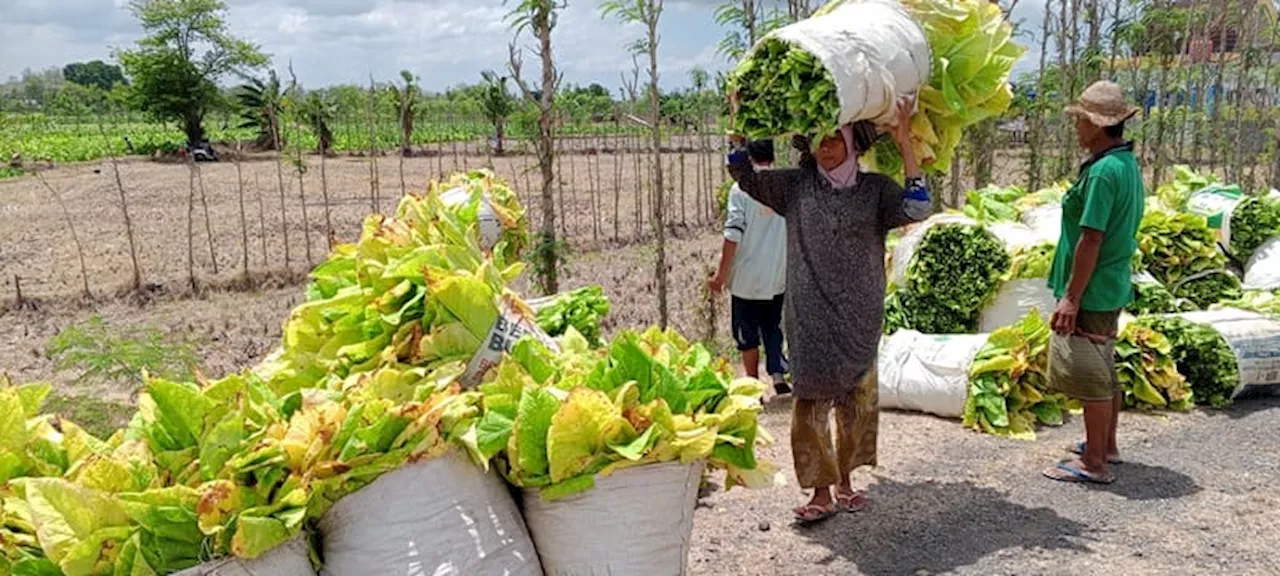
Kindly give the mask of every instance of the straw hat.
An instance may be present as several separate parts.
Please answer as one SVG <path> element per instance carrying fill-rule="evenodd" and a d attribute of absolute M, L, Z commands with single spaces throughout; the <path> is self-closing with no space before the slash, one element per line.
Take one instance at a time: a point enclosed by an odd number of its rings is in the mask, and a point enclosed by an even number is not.
<path fill-rule="evenodd" d="M 1140 109 L 1136 106 L 1132 105 L 1127 102 L 1122 88 L 1113 82 L 1107 81 L 1098 81 L 1089 86 L 1083 93 L 1076 103 L 1065 107 L 1065 112 L 1071 116 L 1087 118 L 1093 125 L 1104 128 L 1121 124 L 1136 114 Z"/>

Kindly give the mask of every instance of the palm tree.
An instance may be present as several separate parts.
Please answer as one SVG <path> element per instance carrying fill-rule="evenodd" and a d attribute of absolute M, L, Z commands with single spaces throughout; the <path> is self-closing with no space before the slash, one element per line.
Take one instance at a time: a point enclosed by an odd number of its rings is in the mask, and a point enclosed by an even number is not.
<path fill-rule="evenodd" d="M 242 120 L 239 128 L 256 128 L 258 135 L 254 144 L 256 148 L 267 150 L 281 150 L 284 144 L 280 128 L 280 119 L 282 107 L 283 93 L 281 82 L 275 71 L 270 71 L 268 77 L 265 81 L 259 78 L 246 78 L 248 82 L 237 89 L 235 96 L 241 108 L 240 116 Z"/>

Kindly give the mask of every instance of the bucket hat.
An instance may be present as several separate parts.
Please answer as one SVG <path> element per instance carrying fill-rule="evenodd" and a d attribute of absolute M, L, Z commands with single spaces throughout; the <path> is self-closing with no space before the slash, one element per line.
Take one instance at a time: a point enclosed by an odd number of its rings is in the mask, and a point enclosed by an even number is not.
<path fill-rule="evenodd" d="M 1113 82 L 1104 80 L 1093 83 L 1085 90 L 1077 102 L 1066 107 L 1064 112 L 1075 117 L 1084 117 L 1096 126 L 1103 128 L 1121 124 L 1136 114 L 1140 109 L 1126 101 L 1123 89 Z"/>

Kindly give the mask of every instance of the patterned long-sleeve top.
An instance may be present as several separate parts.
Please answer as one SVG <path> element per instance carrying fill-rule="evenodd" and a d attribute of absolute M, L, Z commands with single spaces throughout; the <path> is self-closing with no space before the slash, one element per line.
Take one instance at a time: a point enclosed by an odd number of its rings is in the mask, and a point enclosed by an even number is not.
<path fill-rule="evenodd" d="M 755 172 L 744 152 L 729 155 L 728 171 L 744 192 L 787 218 L 787 254 L 785 322 L 797 398 L 807 399 L 832 399 L 850 395 L 866 371 L 874 369 L 882 327 L 885 286 L 885 236 L 891 229 L 927 218 L 933 209 L 927 189 L 922 181 L 911 181 L 905 189 L 887 176 L 860 172 L 853 187 L 834 190 L 829 181 L 819 173 L 811 156 L 806 156 L 799 168 Z"/>

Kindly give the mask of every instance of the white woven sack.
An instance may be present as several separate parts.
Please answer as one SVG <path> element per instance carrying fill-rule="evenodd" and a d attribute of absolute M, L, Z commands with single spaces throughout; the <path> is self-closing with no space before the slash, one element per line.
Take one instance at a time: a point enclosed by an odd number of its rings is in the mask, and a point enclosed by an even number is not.
<path fill-rule="evenodd" d="M 492 250 L 495 245 L 500 241 L 503 230 L 503 226 L 492 208 L 491 199 L 486 193 L 479 203 L 477 214 L 481 248 L 486 251 Z M 444 206 L 457 206 L 472 200 L 472 192 L 466 187 L 458 187 L 441 193 L 439 199 Z"/>
<path fill-rule="evenodd" d="M 992 332 L 1000 328 L 1013 325 L 1019 322 L 1033 309 L 1037 310 L 1041 317 L 1048 321 L 1057 304 L 1052 290 L 1048 286 L 1046 278 L 1010 280 L 1002 284 L 994 300 L 981 312 L 978 331 L 986 333 Z"/>
<path fill-rule="evenodd" d="M 1192 322 L 1210 326 L 1226 340 L 1236 359 L 1240 374 L 1240 382 L 1233 394 L 1233 398 L 1249 393 L 1280 390 L 1280 321 L 1251 311 L 1226 308 L 1224 309 L 1183 313 L 1178 315 Z"/>
<path fill-rule="evenodd" d="M 931 71 L 931 54 L 924 32 L 901 5 L 893 0 L 864 0 L 845 4 L 825 15 L 810 18 L 779 29 L 767 35 L 800 47 L 818 58 L 830 74 L 836 87 L 841 109 L 840 124 L 869 119 L 879 124 L 893 124 L 895 120 L 895 104 L 899 97 L 916 94 L 929 79 Z"/>
<path fill-rule="evenodd" d="M 299 536 L 269 551 L 256 559 L 250 560 L 235 558 L 228 558 L 209 562 L 178 572 L 173 576 L 316 576 L 311 562 L 308 548 L 303 538 Z"/>
<path fill-rule="evenodd" d="M 410 575 L 462 576 L 471 575 L 542 576 L 537 554 L 508 486 L 491 470 L 486 473 L 457 451 L 424 462 L 411 464 L 384 475 L 366 487 L 339 500 L 320 520 L 324 566 L 321 573 L 327 576 Z"/>
<path fill-rule="evenodd" d="M 1264 290 L 1271 290 L 1280 289 L 1280 235 L 1271 238 L 1262 244 L 1251 256 L 1245 267 L 1243 287 L 1251 289 Z"/>
<path fill-rule="evenodd" d="M 879 403 L 881 408 L 915 411 L 946 417 L 957 418 L 962 416 L 969 386 L 969 370 L 975 355 L 986 342 L 989 335 L 928 335 L 909 330 L 900 330 L 884 341 L 879 352 L 878 368 Z"/>
<path fill-rule="evenodd" d="M 1055 204 L 1036 207 L 1026 211 L 1020 216 L 1020 221 L 1032 229 L 1037 238 L 1044 242 L 1057 243 L 1059 239 L 1062 214 L 1062 206 Z"/>
<path fill-rule="evenodd" d="M 700 461 L 689 464 L 676 462 L 648 465 L 624 469 L 608 476 L 596 478 L 595 486 L 587 491 L 554 501 L 543 500 L 536 489 L 524 490 L 524 515 L 547 576 L 681 576 L 687 573 L 686 563 L 691 539 L 693 516 L 704 463 Z"/>
<path fill-rule="evenodd" d="M 1007 250 L 1011 255 L 1016 249 L 1033 247 L 1044 242 L 1033 229 L 1024 224 L 1016 222 L 994 222 L 986 225 L 986 228 L 1004 244 Z"/>

